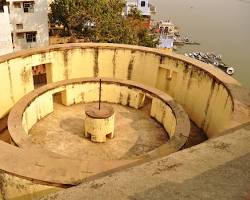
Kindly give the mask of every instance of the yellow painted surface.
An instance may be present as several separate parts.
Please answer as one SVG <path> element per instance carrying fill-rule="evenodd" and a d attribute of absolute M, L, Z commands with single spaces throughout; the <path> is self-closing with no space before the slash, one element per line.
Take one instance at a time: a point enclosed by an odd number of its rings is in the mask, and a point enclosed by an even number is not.
<path fill-rule="evenodd" d="M 205 67 L 197 67 L 194 65 L 200 65 L 187 58 L 190 62 L 180 61 L 178 55 L 162 57 L 155 53 L 144 50 L 146 49 L 115 48 L 111 47 L 99 48 L 94 46 L 85 48 L 75 47 L 71 49 L 56 48 L 45 52 L 14 58 L 0 63 L 0 79 L 3 84 L 0 84 L 0 118 L 4 117 L 18 100 L 34 88 L 32 74 L 31 70 L 34 65 L 46 64 L 48 82 L 54 82 L 67 79 L 83 77 L 92 77 L 96 75 L 106 77 L 122 79 L 131 79 L 140 83 L 157 88 L 169 94 L 179 103 L 184 107 L 193 121 L 207 133 L 208 137 L 212 137 L 217 136 L 225 130 L 230 129 L 231 122 L 233 103 L 228 91 L 222 83 L 214 78 L 216 76 L 222 80 L 229 80 L 228 83 L 236 83 L 224 77 L 215 69 L 201 70 Z M 62 103 L 68 106 L 82 102 L 90 102 L 98 100 L 98 84 L 89 83 L 81 85 L 69 85 L 54 91 L 50 91 L 39 97 L 32 102 L 24 113 L 22 123 L 27 133 L 37 121 L 48 114 L 53 111 L 53 100 L 52 95 L 57 92 L 62 92 Z M 58 188 L 48 187 L 43 185 L 35 184 L 29 181 L 8 175 L 4 174 L 0 181 L 4 181 L 0 195 L 0 199 L 25 199 L 23 200 L 35 199 L 48 193 L 58 190 Z M 103 90 L 105 91 L 102 100 L 138 108 L 144 103 L 145 95 L 142 91 L 121 86 L 113 85 L 104 85 Z M 170 108 L 159 99 L 153 98 L 151 112 L 151 116 L 161 123 L 172 138 L 176 127 L 176 119 Z M 240 120 L 237 125 L 241 125 Z M 92 127 L 98 127 L 96 124 Z"/>
<path fill-rule="evenodd" d="M 145 93 L 141 92 L 140 90 L 134 89 L 132 90 L 130 90 L 129 95 L 129 106 L 134 108 L 138 109 L 143 106 L 145 98 Z"/>
<path fill-rule="evenodd" d="M 0 100 L 1 104 L 0 105 L 0 118 L 4 117 L 7 114 L 11 108 L 13 104 L 14 100 L 12 94 L 12 85 L 10 77 L 9 79 L 9 74 L 8 65 L 5 61 L 5 63 L 0 64 L 0 79 L 2 83 L 1 85 L 0 83 L 0 92 L 1 90 Z"/>
<path fill-rule="evenodd" d="M 22 124 L 26 131 L 28 134 L 28 132 L 32 127 L 35 123 L 50 113 L 53 112 L 53 101 L 52 92 L 50 91 L 36 98 L 26 109 L 23 115 L 23 117 Z"/>
<path fill-rule="evenodd" d="M 134 63 L 133 66 L 132 76 L 131 80 L 138 82 L 143 83 L 147 85 L 152 86 L 154 87 L 156 83 L 158 73 L 158 69 L 160 64 L 160 56 L 148 53 L 136 51 L 132 56 L 133 56 Z"/>
<path fill-rule="evenodd" d="M 29 66 L 35 66 L 48 63 L 51 63 L 53 59 L 52 54 L 49 52 L 44 52 L 46 53 L 34 54 L 31 56 L 25 58 L 26 62 L 26 65 Z"/>
<path fill-rule="evenodd" d="M 119 49 L 118 48 L 115 52 L 115 64 L 114 69 L 115 77 L 116 79 L 120 79 L 127 80 L 128 76 L 128 68 L 131 58 L 131 50 Z"/>
<path fill-rule="evenodd" d="M 204 126 L 205 130 L 206 130 L 210 137 L 215 136 L 216 131 L 218 130 L 222 132 L 224 128 L 227 128 L 227 124 L 222 122 L 229 121 L 229 117 L 231 112 L 231 107 L 232 105 L 230 101 L 229 102 L 229 97 L 227 93 L 222 85 L 216 84 L 211 97 L 210 104 L 208 108 L 207 115 Z"/>
<path fill-rule="evenodd" d="M 66 68 L 65 70 L 65 63 L 67 60 L 67 53 L 68 51 L 64 50 L 66 51 L 55 51 L 50 53 L 51 55 L 51 59 L 53 62 L 51 64 L 51 70 L 52 82 L 55 82 L 63 80 L 68 79 L 68 73 Z"/>
<path fill-rule="evenodd" d="M 150 113 L 151 117 L 155 118 L 159 123 L 163 124 L 163 125 L 165 129 L 168 133 L 170 138 L 174 136 L 176 125 L 176 120 L 174 114 L 169 106 L 166 105 L 162 100 L 155 98 L 154 97 L 152 103 L 151 111 Z"/>
<path fill-rule="evenodd" d="M 86 48 L 81 48 L 75 47 L 71 49 L 56 49 L 49 51 L 23 57 L 11 59 L 7 62 L 0 63 L 0 78 L 6 84 L 1 84 L 0 89 L 1 94 L 6 94 L 0 97 L 1 102 L 0 113 L 0 118 L 7 114 L 13 105 L 24 95 L 33 89 L 33 83 L 31 67 L 41 64 L 46 64 L 47 74 L 47 78 L 50 82 L 54 82 L 67 79 L 83 77 L 92 77 L 96 75 L 110 78 L 114 77 L 120 79 L 130 79 L 143 84 L 155 87 L 171 95 L 177 102 L 181 104 L 188 113 L 191 119 L 210 136 L 215 136 L 230 126 L 230 121 L 232 114 L 232 99 L 228 97 L 228 92 L 223 85 L 207 72 L 178 59 L 180 56 L 176 55 L 172 58 L 169 56 L 161 56 L 152 52 L 148 52 L 144 50 L 137 50 L 126 48 L 119 48 L 99 47 L 94 46 Z M 92 86 L 88 87 L 86 86 L 84 94 L 79 93 L 80 89 L 71 90 L 69 85 L 63 95 L 63 101 L 65 105 L 69 105 L 83 101 L 86 102 L 93 100 L 94 95 L 96 97 L 97 91 L 91 91 Z M 130 98 L 128 92 L 122 92 L 119 98 L 123 105 L 127 104 L 126 98 Z M 114 101 L 117 101 L 118 95 L 114 88 Z M 217 75 L 220 71 L 208 69 Z M 74 95 L 66 95 L 72 93 L 73 91 Z M 130 107 L 133 106 L 132 99 Z M 222 79 L 227 79 L 223 76 Z M 133 100 L 137 98 L 132 97 Z M 144 97 L 137 97 L 139 99 Z"/>
<path fill-rule="evenodd" d="M 98 50 L 98 76 L 101 77 L 113 77 L 114 75 L 114 57 L 115 53 L 114 50 L 102 49 L 104 50 Z"/>
<path fill-rule="evenodd" d="M 117 86 L 114 84 L 105 84 L 103 85 L 102 86 L 102 95 L 101 100 L 105 102 L 120 103 L 121 99 L 128 96 L 128 89 L 127 87 L 123 87 Z M 121 98 L 121 93 L 125 94 Z M 127 100 L 125 104 L 126 106 L 127 102 Z"/>
<path fill-rule="evenodd" d="M 66 88 L 65 92 L 62 93 L 62 103 L 67 106 L 69 106 L 78 103 L 84 102 L 86 103 L 91 102 L 98 101 L 99 93 L 99 85 L 95 83 L 85 83 L 87 84 L 83 84 L 67 85 Z"/>
<path fill-rule="evenodd" d="M 207 133 L 208 137 L 212 137 L 217 135 L 225 129 L 226 129 L 231 118 L 232 112 L 232 102 L 227 91 L 222 84 L 217 83 L 215 80 L 203 71 L 195 68 L 191 65 L 187 65 L 183 62 L 172 59 L 166 58 L 159 71 L 157 83 L 156 87 L 161 90 L 171 95 L 177 102 L 181 104 L 189 115 L 190 118 L 201 128 Z M 169 72 L 174 71 L 173 75 L 169 79 Z M 218 91 L 217 85 L 220 89 Z"/>
<path fill-rule="evenodd" d="M 100 119 L 92 118 L 87 115 L 86 116 L 84 124 L 86 125 L 84 127 L 85 137 L 91 137 L 91 141 L 101 143 L 106 142 L 106 137 L 109 136 L 109 138 L 113 138 L 115 135 L 114 131 L 115 123 L 115 112 L 113 115 L 109 117 L 104 119 Z"/>
<path fill-rule="evenodd" d="M 115 84 L 102 84 L 102 94 L 101 101 L 106 102 L 114 103 L 118 103 L 124 105 L 128 105 L 133 108 L 137 109 L 143 106 L 144 101 L 145 97 L 145 93 L 138 89 L 129 89 L 128 87 L 122 86 Z M 99 97 L 99 83 L 83 83 L 85 84 L 81 84 L 67 85 L 66 88 L 65 92 L 62 93 L 62 103 L 67 106 L 69 106 L 75 104 L 84 102 L 85 103 L 94 102 L 98 101 Z"/>
<path fill-rule="evenodd" d="M 15 58 L 17 59 L 10 60 L 8 64 L 9 65 L 10 73 L 10 77 L 13 94 L 13 98 L 16 103 L 19 99 L 32 90 L 33 90 L 33 81 L 31 68 L 27 68 L 23 59 L 21 58 Z"/>
<path fill-rule="evenodd" d="M 94 55 L 94 50 L 92 50 L 86 49 L 88 50 L 82 49 L 74 49 L 70 51 L 69 50 L 67 60 L 69 61 L 67 62 L 68 68 L 68 77 L 69 79 L 85 77 L 93 77 L 94 75 L 94 66 L 95 62 Z"/>
<path fill-rule="evenodd" d="M 81 103 L 97 102 L 99 98 L 99 84 L 97 81 L 96 83 L 92 83 L 72 84 L 57 88 L 49 91 L 36 98 L 26 109 L 23 115 L 22 125 L 26 131 L 27 134 L 34 124 L 41 119 L 52 112 L 53 112 L 53 94 L 58 93 L 58 92 L 62 93 L 62 103 L 67 106 L 70 106 L 74 104 Z M 104 102 L 114 103 L 132 107 L 132 108 L 139 109 L 144 105 L 144 101 L 146 96 L 151 96 L 140 90 L 141 89 L 126 86 L 122 86 L 116 83 L 102 83 L 102 96 L 101 101 Z M 162 124 L 168 133 L 171 138 L 175 134 L 176 121 L 175 117 L 170 107 L 165 103 L 161 100 L 154 97 L 152 103 L 151 112 L 151 116 L 155 118 L 158 122 Z M 85 124 L 85 136 L 88 133 L 92 134 L 96 142 L 105 142 L 104 136 L 111 133 L 113 135 L 114 121 L 113 123 L 114 117 L 106 120 L 96 119 L 92 119 L 87 116 Z"/>

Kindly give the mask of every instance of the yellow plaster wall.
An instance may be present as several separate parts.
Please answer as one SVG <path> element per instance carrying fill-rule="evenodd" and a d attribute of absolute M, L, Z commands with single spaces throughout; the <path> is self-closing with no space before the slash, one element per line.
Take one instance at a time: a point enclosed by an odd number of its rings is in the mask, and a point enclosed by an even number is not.
<path fill-rule="evenodd" d="M 113 77 L 114 75 L 114 59 L 115 51 L 113 50 L 104 49 L 102 50 L 98 50 L 98 72 L 98 76 L 103 77 Z"/>
<path fill-rule="evenodd" d="M 53 55 L 49 52 L 43 52 L 45 53 L 34 54 L 30 56 L 24 58 L 27 66 L 34 66 L 42 64 L 51 63 L 53 59 L 54 58 L 50 55 Z"/>
<path fill-rule="evenodd" d="M 95 83 L 87 83 L 83 84 L 77 84 L 71 85 L 73 84 L 67 85 L 65 90 L 62 94 L 62 103 L 67 106 L 83 102 L 87 103 L 89 102 L 98 101 L 99 95 L 99 85 Z"/>
<path fill-rule="evenodd" d="M 33 85 L 33 81 L 31 68 L 27 67 L 25 63 L 25 59 L 19 58 L 15 58 L 17 59 L 13 59 L 8 62 L 9 72 L 9 76 L 10 78 L 14 101 L 16 102 L 23 96 L 34 89 Z"/>
<path fill-rule="evenodd" d="M 110 138 L 110 139 L 114 137 L 115 133 L 114 134 L 115 120 L 115 113 L 113 113 L 113 115 L 107 118 L 103 119 L 99 119 L 93 118 L 87 115 L 85 119 L 85 124 L 84 128 L 85 133 L 85 137 L 90 137 L 91 139 L 91 141 L 101 143 L 106 142 L 106 136 L 109 136 Z"/>
<path fill-rule="evenodd" d="M 122 79 L 127 80 L 128 78 L 128 68 L 131 61 L 131 50 L 121 49 L 117 50 L 115 50 L 114 56 L 114 63 L 115 65 L 113 70 L 114 70 L 115 77 L 114 78 L 118 79 Z"/>
<path fill-rule="evenodd" d="M 130 89 L 127 87 L 114 84 L 102 84 L 102 95 L 101 100 L 102 102 L 117 103 L 124 105 L 128 105 L 129 106 L 137 109 L 143 106 L 144 101 L 145 97 L 145 93 L 138 89 L 132 88 Z M 83 83 L 85 84 L 81 84 L 67 85 L 65 90 L 62 95 L 62 103 L 67 106 L 83 102 L 85 103 L 94 102 L 98 101 L 99 97 L 99 83 Z"/>
<path fill-rule="evenodd" d="M 154 55 L 154 54 L 137 51 L 136 51 L 132 54 L 131 59 L 132 59 L 131 63 L 133 63 L 132 70 L 131 80 L 151 86 L 155 87 L 156 82 L 157 78 L 160 61 L 160 56 Z"/>
<path fill-rule="evenodd" d="M 96 76 L 123 79 L 130 79 L 137 82 L 157 88 L 171 95 L 177 102 L 181 104 L 188 113 L 191 119 L 210 136 L 215 136 L 224 130 L 231 118 L 232 110 L 232 100 L 224 86 L 212 76 L 191 64 L 181 61 L 176 58 L 145 51 L 125 48 L 97 47 L 82 48 L 77 47 L 70 49 L 56 49 L 42 53 L 24 57 L 12 59 L 7 62 L 0 63 L 1 78 L 5 84 L 0 86 L 0 92 L 7 95 L 0 97 L 2 105 L 0 109 L 0 119 L 8 113 L 13 104 L 25 94 L 33 89 L 33 83 L 31 71 L 31 67 L 42 63 L 46 63 L 48 67 L 47 71 L 49 78 L 52 82 L 68 79 L 83 77 L 91 77 Z M 79 96 L 67 101 L 70 105 L 75 102 L 80 102 L 83 97 Z M 83 94 L 86 101 L 91 97 L 91 91 L 89 95 Z M 63 95 L 66 99 L 66 93 L 73 92 L 66 90 Z"/>
<path fill-rule="evenodd" d="M 36 98 L 26 109 L 23 115 L 23 117 L 22 124 L 27 134 L 28 132 L 36 122 L 50 113 L 53 112 L 53 102 L 52 91 L 49 91 Z"/>
<path fill-rule="evenodd" d="M 68 51 L 64 50 L 66 51 L 56 51 L 50 52 L 51 60 L 51 72 L 52 82 L 55 82 L 63 80 L 68 79 L 68 72 L 66 68 L 65 70 L 65 66 L 67 62 L 67 53 Z"/>
<path fill-rule="evenodd" d="M 8 67 L 8 63 L 6 62 L 0 64 L 0 78 L 1 82 L 0 87 L 0 94 L 1 92 L 0 99 L 0 118 L 4 117 L 9 111 L 13 105 L 14 99 L 13 100 L 12 89 L 12 84 L 9 74 L 10 76 L 10 73 Z"/>
<path fill-rule="evenodd" d="M 93 83 L 89 82 L 91 83 L 73 84 L 67 85 L 62 87 L 51 90 L 37 97 L 25 110 L 23 116 L 22 124 L 27 134 L 34 124 L 41 119 L 53 111 L 53 94 L 60 92 L 62 93 L 62 103 L 67 106 L 71 106 L 71 105 L 84 102 L 85 103 L 94 102 L 98 101 L 99 97 L 99 83 Z M 144 102 L 146 95 L 150 97 L 150 95 L 143 91 L 139 89 L 131 87 L 126 86 L 122 86 L 118 84 L 114 83 L 110 84 L 102 83 L 102 96 L 101 101 L 106 102 L 120 104 L 131 107 L 137 109 L 141 108 L 144 104 Z M 153 98 L 151 110 L 151 116 L 155 118 L 158 122 L 162 124 L 167 132 L 168 132 L 170 137 L 174 136 L 176 125 L 176 120 L 174 115 L 170 107 L 165 103 L 161 100 L 154 97 Z M 94 127 L 89 127 L 90 130 L 95 131 Z M 110 126 L 106 128 L 110 131 Z"/>
<path fill-rule="evenodd" d="M 163 62 L 159 71 L 156 87 L 161 90 L 173 96 L 175 100 L 183 106 L 189 115 L 189 116 L 195 123 L 207 133 L 208 137 L 212 137 L 217 135 L 222 132 L 224 128 L 226 128 L 231 117 L 232 111 L 232 102 L 227 90 L 226 90 L 224 86 L 203 71 L 196 68 L 181 61 L 177 61 L 169 58 L 165 58 Z"/>
<path fill-rule="evenodd" d="M 69 79 L 85 77 L 93 77 L 94 75 L 94 71 L 95 59 L 94 55 L 95 51 L 90 49 L 72 49 L 74 50 L 69 50 L 67 53 L 68 77 Z"/>
<path fill-rule="evenodd" d="M 157 121 L 163 125 L 165 129 L 168 133 L 170 138 L 174 136 L 175 131 L 176 127 L 176 120 L 175 116 L 170 107 L 165 104 L 162 100 L 155 98 L 153 98 L 152 103 L 152 105 L 150 113 L 151 117 L 155 118 Z"/>

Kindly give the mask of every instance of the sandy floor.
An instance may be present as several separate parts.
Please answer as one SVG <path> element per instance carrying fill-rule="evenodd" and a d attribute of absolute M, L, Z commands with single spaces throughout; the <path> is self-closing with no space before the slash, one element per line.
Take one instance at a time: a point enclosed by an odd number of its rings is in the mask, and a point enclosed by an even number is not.
<path fill-rule="evenodd" d="M 89 139 L 84 137 L 84 117 L 85 119 L 84 108 L 87 105 L 80 104 L 67 107 L 57 103 L 54 103 L 54 112 L 41 120 L 29 131 L 33 142 L 40 145 L 44 148 L 59 154 L 75 158 L 79 157 L 88 159 L 93 157 L 97 158 L 110 160 L 115 159 L 126 159 L 138 156 L 143 155 L 167 142 L 168 138 L 167 134 L 161 125 L 149 116 L 147 107 L 141 110 L 137 110 L 119 105 L 112 105 L 116 113 L 115 122 L 115 139 L 107 139 L 106 143 L 99 144 L 91 142 Z"/>
<path fill-rule="evenodd" d="M 99 144 L 93 143 L 88 139 L 84 137 L 84 121 L 85 117 L 84 110 L 84 105 L 80 104 L 68 107 L 63 106 L 59 103 L 54 103 L 54 112 L 44 118 L 34 125 L 30 132 L 30 135 L 34 143 L 46 149 L 59 154 L 75 158 L 88 159 L 96 158 L 109 160 L 118 159 L 128 159 L 143 155 L 160 146 L 168 141 L 168 136 L 162 126 L 149 116 L 150 108 L 151 104 L 148 101 L 142 109 L 138 110 L 119 105 L 112 105 L 114 108 L 116 113 L 115 124 L 115 139 L 107 139 L 107 143 Z M 187 142 L 183 148 L 187 148 L 201 143 L 207 139 L 204 133 L 196 126 L 191 121 L 191 128 L 190 135 Z M 10 143 L 10 137 L 7 129 L 0 133 L 0 140 Z"/>

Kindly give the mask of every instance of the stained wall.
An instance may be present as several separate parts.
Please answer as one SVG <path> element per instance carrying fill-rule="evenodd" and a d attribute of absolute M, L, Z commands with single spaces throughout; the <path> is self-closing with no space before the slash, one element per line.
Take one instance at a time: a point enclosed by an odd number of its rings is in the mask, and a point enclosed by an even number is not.
<path fill-rule="evenodd" d="M 54 82 L 62 80 L 83 77 L 106 77 L 127 80 L 132 80 L 150 86 L 155 87 L 169 94 L 179 103 L 183 106 L 193 121 L 206 132 L 209 137 L 218 135 L 230 127 L 230 121 L 234 108 L 233 100 L 229 90 L 225 85 L 225 82 L 231 82 L 237 85 L 237 82 L 212 67 L 199 62 L 195 62 L 183 56 L 178 55 L 145 48 L 123 45 L 93 44 L 71 44 L 62 46 L 53 46 L 47 49 L 31 50 L 5 57 L 0 57 L 0 79 L 5 83 L 0 85 L 0 92 L 6 94 L 0 96 L 0 118 L 4 117 L 10 110 L 14 103 L 18 101 L 21 97 L 34 89 L 31 69 L 33 65 L 46 64 L 47 76 L 48 82 Z"/>

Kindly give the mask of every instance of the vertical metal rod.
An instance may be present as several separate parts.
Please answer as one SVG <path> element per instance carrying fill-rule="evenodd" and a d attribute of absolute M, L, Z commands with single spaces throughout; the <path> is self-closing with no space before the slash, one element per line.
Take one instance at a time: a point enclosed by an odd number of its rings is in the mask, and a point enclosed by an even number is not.
<path fill-rule="evenodd" d="M 101 108 L 101 78 L 99 84 L 100 84 L 99 87 L 99 111 Z"/>

